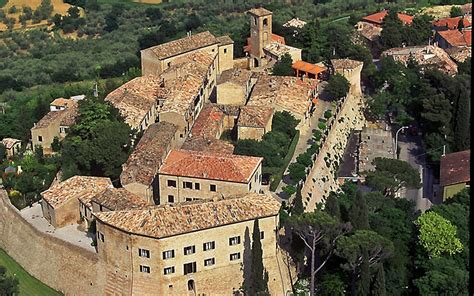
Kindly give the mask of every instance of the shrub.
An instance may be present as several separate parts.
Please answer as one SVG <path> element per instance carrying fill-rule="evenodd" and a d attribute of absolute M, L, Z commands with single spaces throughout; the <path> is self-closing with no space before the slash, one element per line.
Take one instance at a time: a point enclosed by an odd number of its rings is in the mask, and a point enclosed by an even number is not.
<path fill-rule="evenodd" d="M 318 127 L 319 129 L 324 131 L 326 128 L 326 124 L 322 122 L 320 122 L 319 124 L 318 122 Z"/>
<path fill-rule="evenodd" d="M 322 136 L 322 132 L 319 130 L 315 130 L 315 132 L 313 134 L 313 139 L 316 141 L 320 141 Z"/>
<path fill-rule="evenodd" d="M 299 163 L 291 163 L 289 167 L 289 173 L 290 177 L 294 182 L 298 182 L 303 179 L 306 175 L 305 169 L 307 168 L 303 165 Z"/>
<path fill-rule="evenodd" d="M 284 187 L 283 188 L 283 192 L 284 192 L 289 196 L 293 195 L 296 191 L 296 189 L 293 185 L 289 185 Z"/>
<path fill-rule="evenodd" d="M 306 167 L 310 166 L 312 163 L 311 154 L 306 151 L 307 152 L 305 152 L 301 154 L 297 157 L 296 161 Z"/>
<path fill-rule="evenodd" d="M 326 110 L 324 113 L 324 118 L 329 119 L 331 116 L 332 118 L 332 112 L 330 110 Z"/>

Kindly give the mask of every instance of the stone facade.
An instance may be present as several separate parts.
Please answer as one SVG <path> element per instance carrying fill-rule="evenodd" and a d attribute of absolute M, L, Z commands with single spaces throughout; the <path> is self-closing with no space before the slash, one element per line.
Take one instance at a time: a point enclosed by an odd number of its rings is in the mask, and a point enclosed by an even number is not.
<path fill-rule="evenodd" d="M 264 8 L 256 8 L 258 9 L 253 9 L 248 12 L 250 16 L 250 43 L 252 44 L 250 54 L 250 68 L 256 68 L 264 66 L 265 60 L 264 61 L 265 54 L 263 48 L 268 44 L 270 44 L 272 36 L 272 13 Z"/>

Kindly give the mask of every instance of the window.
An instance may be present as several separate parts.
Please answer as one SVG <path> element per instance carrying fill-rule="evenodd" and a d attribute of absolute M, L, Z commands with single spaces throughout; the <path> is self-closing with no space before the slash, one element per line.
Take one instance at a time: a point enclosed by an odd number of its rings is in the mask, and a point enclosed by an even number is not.
<path fill-rule="evenodd" d="M 215 49 L 212 49 L 212 52 L 215 52 Z"/>
<path fill-rule="evenodd" d="M 210 250 L 215 249 L 215 241 L 210 241 L 212 242 L 207 242 L 203 244 L 203 250 L 206 251 Z"/>
<path fill-rule="evenodd" d="M 190 182 L 184 181 L 183 184 L 183 188 L 188 189 L 192 189 L 192 182 Z"/>
<path fill-rule="evenodd" d="M 225 47 L 224 49 L 224 54 L 228 53 L 227 52 L 227 49 Z"/>
<path fill-rule="evenodd" d="M 194 254 L 195 252 L 195 247 L 194 245 L 192 246 L 188 246 L 184 248 L 184 254 L 187 255 Z"/>
<path fill-rule="evenodd" d="M 168 202 L 170 203 L 174 203 L 174 196 L 172 195 L 168 195 Z"/>
<path fill-rule="evenodd" d="M 169 250 L 165 251 L 162 253 L 163 257 L 163 259 L 168 259 L 173 258 L 175 257 L 175 253 L 174 250 Z"/>
<path fill-rule="evenodd" d="M 167 65 L 169 68 L 171 66 L 171 62 L 168 62 Z"/>
<path fill-rule="evenodd" d="M 250 191 L 252 187 L 252 183 L 249 183 L 249 187 L 248 185 L 249 189 L 249 191 Z"/>
<path fill-rule="evenodd" d="M 200 183 L 195 183 L 195 190 L 200 190 Z"/>
<path fill-rule="evenodd" d="M 268 25 L 268 19 L 266 18 L 264 19 L 263 20 L 263 25 L 266 26 Z"/>
<path fill-rule="evenodd" d="M 176 181 L 174 180 L 169 180 L 167 181 L 168 187 L 175 187 L 176 189 Z"/>
<path fill-rule="evenodd" d="M 240 236 L 237 236 L 229 238 L 229 245 L 232 245 L 230 246 L 240 244 Z"/>
<path fill-rule="evenodd" d="M 232 261 L 240 259 L 240 253 L 232 253 L 234 254 L 230 254 L 230 260 Z"/>
<path fill-rule="evenodd" d="M 173 266 L 169 267 L 164 268 L 164 274 L 166 275 L 175 273 L 175 267 Z"/>
<path fill-rule="evenodd" d="M 208 258 L 210 259 L 205 259 L 204 262 L 204 266 L 211 266 L 215 264 L 215 258 Z"/>
<path fill-rule="evenodd" d="M 38 136 L 38 141 L 41 142 L 42 142 L 42 136 Z"/>
<path fill-rule="evenodd" d="M 150 251 L 148 250 L 139 248 L 138 251 L 140 257 L 143 257 L 150 258 Z"/>
<path fill-rule="evenodd" d="M 260 239 L 263 240 L 264 238 L 264 231 L 261 231 L 260 234 Z"/>
<path fill-rule="evenodd" d="M 141 265 L 140 266 L 140 272 L 145 273 L 150 273 L 150 268 L 149 266 Z"/>
<path fill-rule="evenodd" d="M 195 273 L 196 271 L 196 262 L 190 262 L 192 263 L 188 263 L 184 264 L 184 275 L 191 273 Z"/>
<path fill-rule="evenodd" d="M 212 184 L 210 186 L 210 191 L 215 192 L 216 192 L 216 185 Z"/>

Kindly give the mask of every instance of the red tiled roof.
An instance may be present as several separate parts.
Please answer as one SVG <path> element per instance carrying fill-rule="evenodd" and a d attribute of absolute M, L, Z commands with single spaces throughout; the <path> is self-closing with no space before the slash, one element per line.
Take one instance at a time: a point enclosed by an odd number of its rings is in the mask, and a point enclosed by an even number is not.
<path fill-rule="evenodd" d="M 193 126 L 191 131 L 192 137 L 197 137 L 201 136 L 207 138 L 213 138 L 220 137 L 220 132 L 223 125 L 224 118 L 224 114 L 218 107 L 211 105 L 205 105 L 201 111 Z"/>
<path fill-rule="evenodd" d="M 448 43 L 452 46 L 471 46 L 471 30 L 465 30 L 461 32 L 458 30 L 447 30 L 443 31 L 440 31 L 436 33 L 443 38 Z"/>
<path fill-rule="evenodd" d="M 234 182 L 247 183 L 252 176 L 254 172 L 262 162 L 263 158 L 237 155 L 221 154 L 184 150 L 171 150 L 164 161 L 159 171 L 160 174 L 179 176 L 183 176 L 195 178 L 201 178 Z"/>
<path fill-rule="evenodd" d="M 272 38 L 272 42 L 276 42 L 281 44 L 286 45 L 285 38 L 276 34 L 272 33 L 271 40 Z M 249 36 L 247 39 L 247 45 L 244 46 L 244 52 L 250 52 L 251 50 L 251 39 Z"/>
<path fill-rule="evenodd" d="M 382 11 L 371 15 L 370 15 L 363 17 L 362 20 L 380 25 L 382 24 L 383 20 L 388 13 L 387 9 Z M 398 13 L 398 18 L 405 24 L 411 24 L 413 21 L 413 16 L 405 15 L 407 14 Z"/>
<path fill-rule="evenodd" d="M 458 29 L 458 25 L 460 20 L 461 20 L 462 18 L 464 27 L 468 27 L 471 26 L 471 22 L 466 18 L 462 17 L 455 17 L 451 18 L 446 18 L 438 20 L 434 22 L 433 23 L 434 26 L 439 27 L 446 27 L 451 30 L 456 29 Z"/>
<path fill-rule="evenodd" d="M 463 151 L 447 154 L 441 158 L 440 165 L 440 185 L 445 186 L 454 184 L 463 183 L 470 181 L 470 149 Z"/>
<path fill-rule="evenodd" d="M 313 64 L 303 61 L 296 61 L 292 66 L 293 69 L 309 73 L 316 75 L 325 71 L 326 69 L 315 64 Z"/>

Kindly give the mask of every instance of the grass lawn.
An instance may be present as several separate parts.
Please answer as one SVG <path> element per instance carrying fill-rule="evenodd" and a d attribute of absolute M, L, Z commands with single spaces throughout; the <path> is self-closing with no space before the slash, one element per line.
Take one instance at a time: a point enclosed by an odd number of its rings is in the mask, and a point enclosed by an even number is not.
<path fill-rule="evenodd" d="M 63 295 L 44 284 L 40 281 L 32 276 L 28 273 L 17 263 L 0 248 L 0 265 L 5 266 L 9 275 L 15 274 L 19 280 L 20 296 L 38 296 Z"/>

